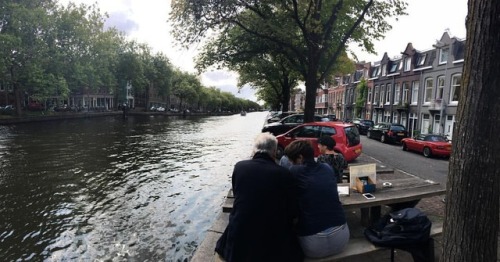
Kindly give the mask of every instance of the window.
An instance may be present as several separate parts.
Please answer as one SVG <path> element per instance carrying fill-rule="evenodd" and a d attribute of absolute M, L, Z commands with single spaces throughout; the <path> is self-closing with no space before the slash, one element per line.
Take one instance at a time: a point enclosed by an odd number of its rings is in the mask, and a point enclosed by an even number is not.
<path fill-rule="evenodd" d="M 425 87 L 424 102 L 429 103 L 427 102 L 431 102 L 432 97 L 433 85 L 433 79 L 431 78 L 427 78 L 425 81 Z"/>
<path fill-rule="evenodd" d="M 406 114 L 405 112 L 401 112 L 401 120 L 400 124 L 402 124 L 406 129 L 406 125 L 407 119 Z"/>
<path fill-rule="evenodd" d="M 331 127 L 323 127 L 321 131 L 322 131 L 322 136 L 325 135 L 332 136 L 336 134 L 337 134 L 336 129 Z"/>
<path fill-rule="evenodd" d="M 436 100 L 441 100 L 443 96 L 443 92 L 445 83 L 445 77 L 443 76 L 439 76 L 441 77 L 438 77 L 437 85 Z"/>
<path fill-rule="evenodd" d="M 389 73 L 395 73 L 397 71 L 398 65 L 399 63 L 397 62 L 393 62 L 389 71 Z"/>
<path fill-rule="evenodd" d="M 402 87 L 403 91 L 402 100 L 403 103 L 408 103 L 408 84 L 407 82 L 403 82 L 403 86 Z"/>
<path fill-rule="evenodd" d="M 449 49 L 447 48 L 442 48 L 444 49 L 440 49 L 439 62 L 439 64 L 443 64 L 447 63 L 448 59 L 448 57 Z"/>
<path fill-rule="evenodd" d="M 372 101 L 372 88 L 369 88 L 368 92 L 368 96 L 367 99 L 368 103 L 371 103 Z"/>
<path fill-rule="evenodd" d="M 407 72 L 405 71 L 410 71 L 411 67 L 411 57 L 407 57 L 406 59 L 405 57 L 404 64 L 404 71 Z"/>
<path fill-rule="evenodd" d="M 394 104 L 398 104 L 400 101 L 400 86 L 398 82 L 397 84 L 395 84 L 394 100 Z"/>
<path fill-rule="evenodd" d="M 383 66 L 382 64 L 382 69 L 380 70 L 382 70 L 381 74 L 383 75 L 381 76 L 386 76 L 387 74 L 387 66 L 385 63 Z"/>
<path fill-rule="evenodd" d="M 384 114 L 384 122 L 390 122 L 391 120 L 391 112 L 387 111 L 385 111 Z"/>
<path fill-rule="evenodd" d="M 375 86 L 375 89 L 374 100 L 373 100 L 375 104 L 377 104 L 379 100 L 379 86 Z"/>
<path fill-rule="evenodd" d="M 412 104 L 416 104 L 418 103 L 419 87 L 419 81 L 415 81 L 413 82 L 412 93 L 411 102 Z"/>
<path fill-rule="evenodd" d="M 393 122 L 394 123 L 398 123 L 398 113 L 396 112 L 394 112 L 393 119 L 392 123 Z"/>
<path fill-rule="evenodd" d="M 384 102 L 385 96 L 385 86 L 381 85 L 380 88 L 380 98 L 379 103 L 381 106 Z"/>
<path fill-rule="evenodd" d="M 459 96 L 460 96 L 461 78 L 461 74 L 457 74 L 452 76 L 451 83 L 450 98 L 450 102 L 458 102 Z"/>
<path fill-rule="evenodd" d="M 378 77 L 379 73 L 379 67 L 375 67 L 372 72 L 371 78 L 372 77 L 373 79 L 374 77 Z"/>
<path fill-rule="evenodd" d="M 417 64 L 419 66 L 420 66 L 424 65 L 426 58 L 427 54 L 421 54 L 418 59 Z"/>
<path fill-rule="evenodd" d="M 391 94 L 392 86 L 391 84 L 387 84 L 386 98 L 385 100 L 386 104 L 389 104 L 391 100 Z"/>
<path fill-rule="evenodd" d="M 294 135 L 297 137 L 316 138 L 319 138 L 320 132 L 320 127 L 318 126 L 305 126 L 301 128 L 298 128 L 294 133 Z"/>

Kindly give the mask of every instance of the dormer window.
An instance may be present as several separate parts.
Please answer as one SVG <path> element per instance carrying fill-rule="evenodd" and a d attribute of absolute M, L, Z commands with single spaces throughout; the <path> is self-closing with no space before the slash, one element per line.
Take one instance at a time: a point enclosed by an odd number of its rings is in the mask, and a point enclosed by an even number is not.
<path fill-rule="evenodd" d="M 385 64 L 383 65 L 382 66 L 382 73 L 381 71 L 382 76 L 386 76 L 387 74 L 387 65 Z"/>
<path fill-rule="evenodd" d="M 407 57 L 406 59 L 405 57 L 404 64 L 404 71 L 407 72 L 405 71 L 410 71 L 411 67 L 411 57 Z"/>
<path fill-rule="evenodd" d="M 398 62 L 393 62 L 393 63 L 390 69 L 389 73 L 393 73 L 397 71 L 398 66 Z"/>
<path fill-rule="evenodd" d="M 439 64 L 443 64 L 447 63 L 448 59 L 449 49 L 447 48 L 442 48 L 444 49 L 440 49 L 439 62 Z"/>
<path fill-rule="evenodd" d="M 424 65 L 426 58 L 427 54 L 422 54 L 421 56 L 420 54 L 418 61 L 417 60 L 417 65 L 420 66 Z"/>

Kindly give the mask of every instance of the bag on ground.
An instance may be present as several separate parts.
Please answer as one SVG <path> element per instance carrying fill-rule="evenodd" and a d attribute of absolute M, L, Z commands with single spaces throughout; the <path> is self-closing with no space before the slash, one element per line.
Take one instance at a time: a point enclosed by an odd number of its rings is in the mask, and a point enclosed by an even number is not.
<path fill-rule="evenodd" d="M 375 245 L 387 247 L 394 247 L 417 244 L 424 243 L 429 240 L 432 223 L 426 215 L 417 208 L 406 208 L 401 210 L 392 212 L 385 216 L 371 227 L 365 229 L 364 233 L 366 238 Z"/>

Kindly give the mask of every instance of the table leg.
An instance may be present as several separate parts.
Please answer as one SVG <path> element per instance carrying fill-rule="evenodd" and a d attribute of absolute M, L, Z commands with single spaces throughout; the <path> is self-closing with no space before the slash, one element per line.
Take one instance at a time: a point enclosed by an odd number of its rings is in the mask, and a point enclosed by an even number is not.
<path fill-rule="evenodd" d="M 367 227 L 371 225 L 370 212 L 370 208 L 361 208 L 361 225 Z"/>
<path fill-rule="evenodd" d="M 379 220 L 381 216 L 381 206 L 373 206 L 375 207 L 365 208 L 361 208 L 361 225 L 365 226 L 366 227 L 370 226 L 375 222 Z"/>
<path fill-rule="evenodd" d="M 370 208 L 370 214 L 371 224 L 372 224 L 378 221 L 381 217 L 381 206 L 375 206 Z"/>

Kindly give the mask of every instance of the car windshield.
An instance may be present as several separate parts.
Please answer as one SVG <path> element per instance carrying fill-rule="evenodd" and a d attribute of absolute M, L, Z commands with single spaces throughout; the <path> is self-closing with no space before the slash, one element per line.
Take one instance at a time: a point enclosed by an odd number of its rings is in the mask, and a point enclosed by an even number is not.
<path fill-rule="evenodd" d="M 446 142 L 446 139 L 444 137 L 440 136 L 427 136 L 425 139 L 425 141 L 441 142 Z"/>
<path fill-rule="evenodd" d="M 349 146 L 354 146 L 359 144 L 360 142 L 360 136 L 357 128 L 354 127 L 356 126 L 349 126 L 344 128 L 349 144 Z"/>
<path fill-rule="evenodd" d="M 374 124 L 374 122 L 369 120 L 362 120 L 361 123 L 363 123 L 365 125 L 369 126 L 373 126 Z"/>

